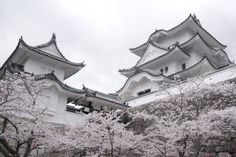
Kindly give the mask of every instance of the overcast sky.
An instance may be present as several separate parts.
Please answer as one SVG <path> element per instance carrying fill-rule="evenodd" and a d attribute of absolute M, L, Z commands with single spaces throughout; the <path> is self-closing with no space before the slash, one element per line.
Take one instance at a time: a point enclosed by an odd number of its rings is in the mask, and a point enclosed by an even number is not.
<path fill-rule="evenodd" d="M 236 0 L 142 0 L 75 0 L 49 0 L 0 0 L 0 50 L 1 54 L 0 61 L 1 66 L 14 50 L 21 35 L 27 43 L 33 46 L 49 41 L 54 31 L 57 37 L 57 43 L 59 48 L 66 58 L 74 62 L 80 62 L 85 61 L 86 66 L 80 71 L 65 81 L 68 84 L 78 88 L 82 88 L 82 84 L 90 88 L 107 93 L 116 91 L 123 86 L 126 78 L 118 73 L 119 69 L 132 67 L 138 60 L 137 56 L 129 52 L 129 48 L 135 47 L 140 45 L 147 41 L 149 35 L 157 29 L 170 29 L 177 25 L 188 17 L 190 13 L 195 13 L 200 20 L 202 26 L 218 40 L 222 43 L 228 46 L 226 50 L 231 60 L 236 60 L 236 54 L 234 51 L 236 48 Z"/>

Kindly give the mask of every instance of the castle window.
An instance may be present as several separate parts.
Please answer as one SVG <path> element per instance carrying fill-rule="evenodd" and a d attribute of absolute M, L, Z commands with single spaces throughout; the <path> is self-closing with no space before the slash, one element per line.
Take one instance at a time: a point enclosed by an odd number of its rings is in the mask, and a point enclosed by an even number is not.
<path fill-rule="evenodd" d="M 168 67 L 165 67 L 165 73 L 168 73 Z"/>
<path fill-rule="evenodd" d="M 182 65 L 182 70 L 186 70 L 186 64 L 184 62 Z"/>
<path fill-rule="evenodd" d="M 162 75 L 164 71 L 162 67 L 160 70 L 160 71 Z"/>
<path fill-rule="evenodd" d="M 136 94 L 139 96 L 149 93 L 150 91 L 151 93 L 151 89 L 148 89 L 141 91 Z"/>

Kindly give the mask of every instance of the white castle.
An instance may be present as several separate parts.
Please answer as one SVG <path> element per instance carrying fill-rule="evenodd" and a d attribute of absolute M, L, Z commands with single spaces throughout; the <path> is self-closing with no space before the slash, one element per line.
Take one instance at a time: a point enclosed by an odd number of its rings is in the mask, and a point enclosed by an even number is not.
<path fill-rule="evenodd" d="M 42 96 L 44 99 L 44 103 L 48 104 L 52 122 L 65 125 L 74 125 L 82 122 L 86 114 L 95 111 L 103 111 L 120 110 L 125 109 L 130 106 L 136 106 L 151 103 L 164 97 L 163 92 L 160 88 L 160 85 L 165 82 L 170 82 L 174 80 L 176 76 L 181 79 L 186 83 L 188 78 L 199 76 L 205 77 L 205 82 L 215 83 L 227 80 L 232 80 L 236 78 L 236 68 L 235 64 L 231 63 L 225 51 L 226 46 L 222 44 L 218 41 L 201 26 L 200 22 L 195 15 L 190 15 L 184 22 L 169 30 L 158 30 L 151 34 L 147 42 L 135 48 L 130 49 L 132 53 L 140 57 L 136 65 L 132 68 L 120 70 L 120 73 L 128 78 L 124 85 L 117 93 L 111 94 L 106 94 L 84 87 L 80 90 L 67 85 L 63 81 L 81 70 L 85 65 L 82 63 L 75 63 L 70 61 L 65 58 L 58 48 L 55 33 L 49 42 L 36 46 L 29 46 L 21 37 L 16 48 L 0 69 L 0 77 L 2 77 L 7 73 L 13 73 L 21 71 L 35 75 L 38 80 L 44 79 L 54 85 L 54 90 L 47 91 Z M 169 90 L 174 92 L 175 88 Z"/>
<path fill-rule="evenodd" d="M 217 40 L 201 26 L 200 22 L 195 15 L 190 15 L 187 19 L 175 27 L 169 30 L 160 29 L 151 34 L 147 42 L 135 48 L 130 49 L 131 52 L 140 57 L 136 65 L 131 68 L 119 70 L 119 72 L 127 78 L 127 80 L 122 88 L 117 92 L 119 96 L 124 102 L 130 106 L 136 106 L 153 102 L 164 97 L 165 93 L 160 89 L 160 85 L 165 82 L 172 82 L 177 77 L 186 83 L 189 78 L 200 76 L 204 77 L 206 83 L 215 83 L 236 78 L 234 72 L 235 66 L 229 59 L 225 51 L 226 46 L 221 43 Z M 174 88 L 169 91 L 174 92 Z"/>
<path fill-rule="evenodd" d="M 49 108 L 49 112 L 51 116 L 50 121 L 56 123 L 66 125 L 74 125 L 79 124 L 83 122 L 87 114 L 94 111 L 108 111 L 120 109 L 121 110 L 129 107 L 121 102 L 116 94 L 106 94 L 84 87 L 81 89 L 77 89 L 67 85 L 62 82 L 66 79 L 70 77 L 82 69 L 85 65 L 82 63 L 75 63 L 70 61 L 65 58 L 58 48 L 56 41 L 56 37 L 54 33 L 51 40 L 47 43 L 36 46 L 31 46 L 27 44 L 21 37 L 14 51 L 3 65 L 0 70 L 0 74 L 1 78 L 7 73 L 9 74 L 16 73 L 20 71 L 31 74 L 35 76 L 38 81 L 43 79 L 53 85 L 53 90 L 44 91 L 41 97 L 43 97 L 43 101 Z"/>

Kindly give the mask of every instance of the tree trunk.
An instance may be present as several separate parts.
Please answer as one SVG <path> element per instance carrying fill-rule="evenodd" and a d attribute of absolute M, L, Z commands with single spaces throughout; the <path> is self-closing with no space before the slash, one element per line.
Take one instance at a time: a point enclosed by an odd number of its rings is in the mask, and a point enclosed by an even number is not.
<path fill-rule="evenodd" d="M 12 155 L 10 155 L 10 153 L 4 148 L 2 144 L 0 144 L 0 151 L 3 155 L 5 157 L 12 157 Z"/>

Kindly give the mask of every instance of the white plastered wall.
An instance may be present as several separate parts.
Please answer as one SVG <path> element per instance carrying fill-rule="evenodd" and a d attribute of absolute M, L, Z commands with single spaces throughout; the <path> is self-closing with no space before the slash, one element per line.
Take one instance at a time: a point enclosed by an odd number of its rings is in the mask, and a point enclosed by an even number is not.
<path fill-rule="evenodd" d="M 163 75 L 167 76 L 177 72 L 178 68 L 177 70 L 177 67 L 179 63 L 173 59 L 171 59 L 167 61 L 163 64 L 157 64 L 151 68 L 147 69 L 144 69 L 151 72 L 152 72 L 156 74 L 160 73 L 161 69 L 163 69 Z M 168 67 L 168 71 L 166 73 L 165 71 L 165 67 Z"/>
<path fill-rule="evenodd" d="M 155 78 L 146 73 L 140 73 L 134 78 L 128 81 L 124 88 L 119 94 L 122 99 L 125 100 L 129 99 L 133 97 L 137 97 L 139 91 L 140 92 L 149 89 L 151 89 L 151 93 L 153 91 L 157 91 L 159 88 L 159 83 L 154 80 Z"/>
<path fill-rule="evenodd" d="M 54 89 L 53 91 L 46 93 L 50 93 L 51 96 L 55 96 L 53 97 L 52 98 L 52 103 L 55 103 L 53 110 L 49 108 L 49 117 L 48 121 L 59 124 L 63 125 L 67 125 L 76 126 L 85 124 L 87 120 L 87 116 L 83 114 L 75 113 L 70 112 L 66 111 L 66 108 L 68 95 L 67 95 L 63 93 L 58 93 L 60 92 Z M 52 104 L 50 104 L 51 106 L 52 108 Z"/>
<path fill-rule="evenodd" d="M 143 90 L 151 89 L 151 93 L 153 91 L 155 91 L 159 89 L 159 87 L 158 83 L 151 81 L 147 82 L 142 83 L 144 84 L 139 84 L 139 86 L 137 86 L 134 88 L 133 89 L 131 93 L 132 96 L 138 96 L 138 92 L 145 91 Z"/>
<path fill-rule="evenodd" d="M 145 104 L 154 102 L 167 97 L 168 95 L 169 97 L 169 93 L 172 95 L 178 94 L 179 91 L 177 87 L 172 87 L 164 90 L 160 90 L 150 94 L 148 94 L 142 97 L 138 97 L 127 101 L 128 105 L 132 106 L 133 107 Z M 220 82 L 227 80 L 234 80 L 235 82 L 236 74 L 236 66 L 232 66 L 212 73 L 204 76 L 203 75 L 202 79 L 198 80 L 199 82 L 208 84 L 212 84 Z M 185 83 L 181 84 L 181 87 L 185 87 L 186 89 L 193 83 L 189 82 L 183 82 Z"/>

